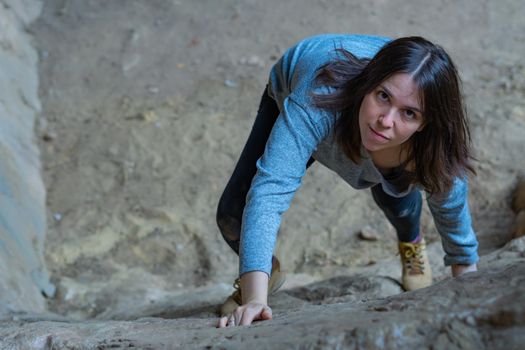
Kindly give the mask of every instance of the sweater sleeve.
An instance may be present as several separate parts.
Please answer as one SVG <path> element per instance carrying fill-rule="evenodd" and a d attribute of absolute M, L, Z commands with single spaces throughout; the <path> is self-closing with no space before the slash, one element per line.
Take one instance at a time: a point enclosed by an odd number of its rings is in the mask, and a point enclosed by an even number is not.
<path fill-rule="evenodd" d="M 257 172 L 253 180 L 247 196 L 242 222 L 240 245 L 240 262 L 239 275 L 252 271 L 261 271 L 271 274 L 271 262 L 282 213 L 288 209 L 296 191 L 300 186 L 302 177 L 305 173 L 307 162 L 319 143 L 328 135 L 330 128 L 330 118 L 322 113 L 315 113 L 315 121 L 306 110 L 289 96 L 284 101 L 281 112 L 274 125 L 266 145 L 264 154 L 257 162 Z"/>
<path fill-rule="evenodd" d="M 436 227 L 442 239 L 443 248 L 446 254 L 444 258 L 444 262 L 446 266 L 454 264 L 474 264 L 479 260 L 478 253 L 478 242 L 472 227 L 470 213 L 468 203 L 468 183 L 466 178 L 455 178 L 452 189 L 447 194 L 437 194 L 427 197 L 427 201 L 435 222 Z"/>

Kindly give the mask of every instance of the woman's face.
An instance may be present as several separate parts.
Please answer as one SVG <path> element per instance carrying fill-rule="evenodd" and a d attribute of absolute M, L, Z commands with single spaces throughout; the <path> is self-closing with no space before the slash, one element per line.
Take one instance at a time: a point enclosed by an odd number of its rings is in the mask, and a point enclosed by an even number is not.
<path fill-rule="evenodd" d="M 419 102 L 419 90 L 409 74 L 403 73 L 396 73 L 384 81 L 370 93 L 365 96 L 359 110 L 359 124 L 362 143 L 367 150 L 372 154 L 375 152 L 389 149 L 392 150 L 399 149 L 414 133 L 423 129 L 424 125 L 424 119 L 422 114 L 423 108 Z"/>

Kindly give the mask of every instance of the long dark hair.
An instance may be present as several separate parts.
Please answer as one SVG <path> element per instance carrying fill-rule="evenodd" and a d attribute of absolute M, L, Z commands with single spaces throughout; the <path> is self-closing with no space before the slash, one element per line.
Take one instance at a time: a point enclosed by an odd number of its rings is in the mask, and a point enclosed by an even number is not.
<path fill-rule="evenodd" d="M 359 127 L 359 110 L 364 97 L 396 72 L 410 74 L 415 83 L 419 87 L 424 118 L 426 126 L 420 131 L 413 134 L 411 138 L 407 161 L 415 164 L 414 182 L 418 183 L 429 193 L 440 193 L 450 190 L 455 176 L 466 176 L 467 171 L 476 174 L 470 162 L 474 159 L 471 154 L 471 138 L 461 94 L 460 79 L 455 66 L 446 52 L 440 47 L 421 37 L 405 37 L 388 42 L 372 59 L 360 59 L 344 49 L 336 49 L 341 57 L 320 68 L 315 81 L 317 86 L 328 86 L 334 88 L 329 94 L 313 94 L 314 103 L 317 107 L 331 111 L 338 115 L 335 131 L 336 140 L 348 157 L 358 164 L 361 160 L 361 137 Z"/>

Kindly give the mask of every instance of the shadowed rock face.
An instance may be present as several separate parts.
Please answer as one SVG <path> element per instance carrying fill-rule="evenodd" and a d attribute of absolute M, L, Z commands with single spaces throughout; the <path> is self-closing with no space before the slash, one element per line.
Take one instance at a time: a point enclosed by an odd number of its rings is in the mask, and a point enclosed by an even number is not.
<path fill-rule="evenodd" d="M 0 315 L 12 312 L 28 311 L 41 312 L 45 311 L 45 302 L 41 293 L 53 296 L 54 286 L 50 284 L 48 273 L 43 263 L 44 245 L 44 238 L 46 230 L 45 205 L 45 189 L 40 174 L 39 151 L 34 141 L 33 127 L 36 115 L 42 111 L 37 92 L 38 83 L 37 52 L 31 45 L 31 36 L 26 32 L 30 22 L 38 16 L 42 5 L 40 1 L 0 0 L 0 7 Z"/>
<path fill-rule="evenodd" d="M 482 258 L 481 271 L 454 279 L 448 278 L 428 288 L 389 297 L 381 297 L 381 290 L 397 287 L 393 281 L 381 277 L 343 276 L 278 293 L 269 300 L 275 314 L 273 320 L 255 323 L 251 326 L 221 329 L 213 328 L 217 319 L 211 316 L 218 305 L 209 306 L 206 311 L 195 309 L 193 316 L 174 319 L 145 317 L 132 321 L 93 321 L 79 322 L 25 315 L 16 320 L 4 321 L 1 326 L 0 337 L 3 346 L 28 349 L 61 348 L 89 349 L 126 348 L 157 349 L 179 347 L 230 349 L 251 347 L 256 348 L 319 349 L 323 348 L 368 349 L 426 348 L 439 349 L 519 349 L 525 342 L 525 238 L 512 241 L 500 250 Z M 200 303 L 210 298 L 203 293 Z M 158 312 L 152 307 L 151 314 Z"/>
<path fill-rule="evenodd" d="M 514 227 L 514 238 L 519 238 L 517 237 L 525 236 L 525 177 L 522 176 L 518 183 L 517 188 L 516 188 L 513 200 L 513 204 L 512 208 L 516 214 L 516 221 Z"/>

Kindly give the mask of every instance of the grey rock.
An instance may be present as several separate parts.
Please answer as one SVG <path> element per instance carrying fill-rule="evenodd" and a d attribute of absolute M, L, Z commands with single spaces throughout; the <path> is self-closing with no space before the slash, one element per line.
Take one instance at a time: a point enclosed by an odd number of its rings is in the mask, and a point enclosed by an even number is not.
<path fill-rule="evenodd" d="M 41 13 L 42 1 L 1 0 L 0 5 L 0 60 L 1 64 L 0 95 L 0 275 L 0 293 L 2 300 L 0 304 L 0 316 L 18 312 L 45 312 L 45 301 L 42 295 L 53 296 L 56 288 L 49 282 L 49 276 L 44 264 L 43 254 L 46 225 L 45 204 L 45 189 L 40 174 L 39 152 L 34 140 L 35 114 L 40 112 L 41 107 L 38 97 L 38 73 L 37 69 L 38 53 L 32 46 L 32 40 L 27 31 L 28 25 Z"/>
<path fill-rule="evenodd" d="M 361 240 L 370 241 L 377 241 L 379 238 L 379 234 L 372 228 L 368 226 L 367 226 L 363 228 L 362 228 L 359 233 L 358 236 Z"/>
<path fill-rule="evenodd" d="M 274 308 L 274 319 L 255 323 L 251 326 L 221 329 L 214 328 L 217 319 L 213 317 L 198 318 L 194 316 L 174 313 L 163 316 L 180 318 L 166 319 L 155 317 L 145 317 L 132 321 L 67 321 L 21 318 L 16 321 L 5 320 L 0 327 L 1 345 L 6 348 L 42 349 L 46 347 L 55 349 L 70 348 L 78 349 L 128 347 L 159 349 L 174 347 L 209 348 L 224 348 L 233 349 L 251 347 L 255 348 L 310 349 L 324 348 L 357 349 L 361 348 L 374 349 L 416 348 L 433 349 L 518 349 L 525 341 L 525 264 L 521 261 L 513 261 L 503 267 L 467 274 L 459 278 L 450 278 L 424 289 L 383 298 L 379 295 L 369 295 L 369 301 L 348 300 L 329 304 L 315 305 L 319 299 L 326 299 L 327 293 L 312 294 L 312 290 L 319 290 L 321 283 L 285 292 L 313 302 Z M 367 283 L 364 276 L 348 276 L 321 282 L 327 290 L 331 290 L 330 298 L 347 295 L 350 289 L 344 285 L 358 285 L 354 289 L 366 295 L 367 291 L 375 289 L 373 279 Z"/>

